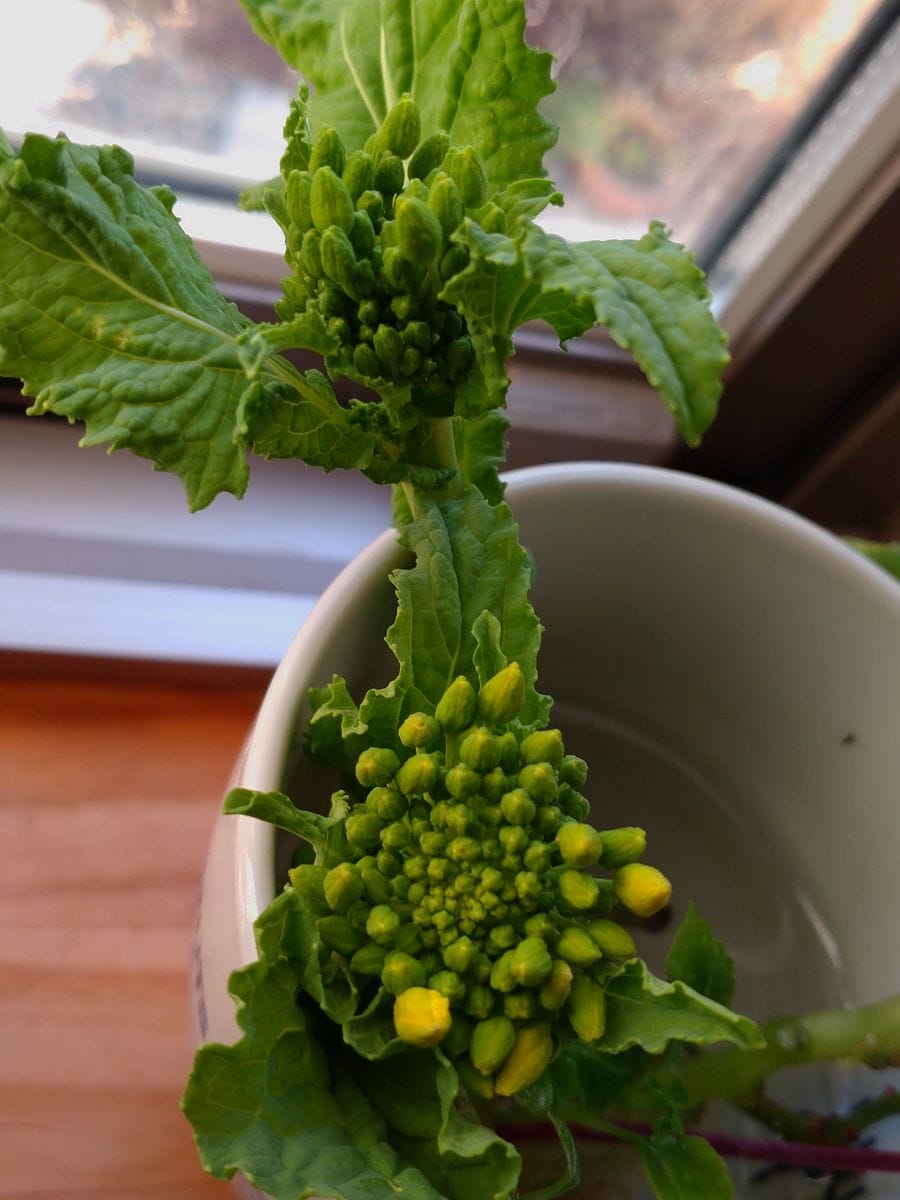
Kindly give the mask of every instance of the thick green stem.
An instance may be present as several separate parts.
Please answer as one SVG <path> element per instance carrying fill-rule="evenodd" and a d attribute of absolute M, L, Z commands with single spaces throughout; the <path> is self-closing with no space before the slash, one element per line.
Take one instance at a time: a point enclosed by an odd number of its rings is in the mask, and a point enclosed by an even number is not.
<path fill-rule="evenodd" d="M 422 418 L 419 426 L 418 437 L 410 440 L 409 449 L 413 460 L 417 465 L 452 470 L 453 474 L 446 487 L 427 492 L 428 497 L 435 500 L 453 499 L 462 495 L 464 485 L 458 466 L 452 417 Z M 405 481 L 402 486 L 414 519 L 421 516 L 422 507 L 420 498 L 422 494 L 415 486 Z"/>
<path fill-rule="evenodd" d="M 731 1046 L 710 1051 L 689 1060 L 679 1069 L 679 1076 L 693 1101 L 699 1104 L 718 1097 L 750 1109 L 759 1102 L 765 1080 L 774 1072 L 786 1067 L 838 1059 L 846 1059 L 876 1067 L 895 1065 L 900 1059 L 900 994 L 857 1009 L 823 1011 L 798 1017 L 778 1018 L 762 1026 L 767 1045 L 758 1051 L 743 1051 Z"/>

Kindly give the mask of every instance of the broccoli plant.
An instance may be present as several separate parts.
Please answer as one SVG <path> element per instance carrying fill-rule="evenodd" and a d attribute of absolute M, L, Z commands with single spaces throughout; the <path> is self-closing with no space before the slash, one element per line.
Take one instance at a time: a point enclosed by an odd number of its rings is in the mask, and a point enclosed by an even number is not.
<path fill-rule="evenodd" d="M 344 775 L 327 813 L 301 810 L 284 793 L 231 792 L 225 810 L 265 819 L 298 836 L 307 849 L 256 926 L 259 959 L 231 978 L 242 1036 L 235 1046 L 202 1046 L 183 1099 L 205 1168 L 224 1179 L 239 1171 L 276 1200 L 301 1197 L 503 1198 L 521 1195 L 519 1152 L 498 1131 L 513 1113 L 538 1114 L 557 1130 L 565 1161 L 558 1181 L 532 1194 L 546 1200 L 578 1181 L 577 1154 L 566 1121 L 589 1122 L 636 1144 L 657 1197 L 729 1196 L 728 1174 L 708 1143 L 684 1133 L 685 1120 L 728 1079 L 757 1080 L 726 1057 L 704 1074 L 689 1048 L 724 1041 L 734 1055 L 766 1055 L 771 1047 L 755 1024 L 731 1011 L 731 964 L 706 925 L 693 914 L 678 933 L 665 981 L 649 973 L 619 915 L 650 916 L 668 903 L 670 883 L 644 859 L 645 832 L 592 824 L 585 762 L 569 753 L 536 682 L 540 624 L 528 600 L 530 566 L 501 484 L 511 334 L 526 321 L 545 320 L 563 342 L 601 324 L 635 359 L 693 445 L 713 418 L 727 354 L 699 268 L 659 223 L 641 239 L 571 244 L 536 223 L 545 206 L 562 202 L 541 163 L 556 134 L 537 106 L 552 89 L 549 56 L 526 45 L 524 0 L 242 0 L 254 29 L 306 78 L 288 114 L 279 174 L 245 194 L 244 207 L 269 212 L 283 230 L 287 270 L 274 324 L 253 324 L 223 298 L 178 223 L 169 189 L 138 187 L 126 152 L 29 134 L 17 150 L 0 135 L 0 371 L 20 377 L 37 413 L 51 411 L 85 424 L 84 443 L 125 447 L 181 477 L 192 509 L 246 487 L 248 453 L 361 472 L 394 490 L 394 523 L 410 564 L 393 575 L 398 610 L 386 638 L 398 661 L 396 678 L 356 699 L 339 676 L 313 689 L 306 754 Z M 653 1128 L 611 1122 L 609 1108 L 634 1111 L 638 1099 Z M 322 368 L 300 371 L 286 355 L 297 348 L 318 354 Z M 358 396 L 342 404 L 332 384 L 343 378 Z M 889 1020 L 871 1054 L 892 1047 Z"/>

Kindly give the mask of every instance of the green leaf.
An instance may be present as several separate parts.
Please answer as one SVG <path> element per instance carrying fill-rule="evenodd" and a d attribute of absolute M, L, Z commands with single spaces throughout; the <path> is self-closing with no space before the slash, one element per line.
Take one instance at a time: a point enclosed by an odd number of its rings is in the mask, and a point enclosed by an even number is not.
<path fill-rule="evenodd" d="M 669 239 L 662 225 L 654 223 L 643 239 L 570 244 L 524 220 L 515 236 L 487 232 L 468 220 L 453 237 L 470 251 L 470 265 L 447 282 L 441 297 L 455 304 L 465 316 L 489 394 L 495 404 L 502 404 L 508 384 L 505 364 L 513 349 L 511 333 L 528 320 L 543 319 L 554 327 L 562 343 L 597 324 L 605 326 L 617 344 L 630 351 L 675 418 L 684 439 L 695 446 L 714 416 L 721 388 L 721 372 L 728 358 L 722 332 L 712 316 L 703 275 L 687 252 Z"/>
<path fill-rule="evenodd" d="M 55 412 L 86 424 L 85 445 L 109 442 L 114 449 L 125 447 L 182 477 L 192 509 L 204 507 L 220 490 L 242 495 L 247 477 L 245 450 L 252 411 L 275 389 L 269 375 L 254 389 L 242 362 L 240 337 L 249 323 L 221 296 L 171 210 L 174 197 L 166 189 L 143 189 L 133 181 L 131 157 L 116 147 L 81 147 L 59 138 L 28 135 L 17 159 L 0 146 L 0 371 L 23 379 L 26 394 L 36 397 L 31 413 Z"/>
<path fill-rule="evenodd" d="M 625 964 L 624 969 L 605 984 L 607 1003 L 607 1019 L 604 1035 L 595 1045 L 597 1050 L 615 1054 L 636 1045 L 653 1054 L 660 1054 L 671 1041 L 705 1044 L 728 1041 L 745 1048 L 761 1048 L 765 1040 L 754 1022 L 701 995 L 683 982 L 666 983 L 652 976 L 643 961 L 633 960 Z"/>
<path fill-rule="evenodd" d="M 479 417 L 472 419 L 454 419 L 454 433 L 459 472 L 465 484 L 470 484 L 478 489 L 490 503 L 495 504 L 502 500 L 505 488 L 499 477 L 499 470 L 505 459 L 505 444 L 509 421 L 505 414 L 494 408 Z"/>
<path fill-rule="evenodd" d="M 735 983 L 733 963 L 723 944 L 714 934 L 710 926 L 701 916 L 692 901 L 675 935 L 666 960 L 666 976 L 671 981 L 679 980 L 703 995 L 726 1007 L 732 1005 Z"/>
<path fill-rule="evenodd" d="M 900 542 L 884 543 L 848 538 L 846 543 L 896 579 L 900 580 Z"/>
<path fill-rule="evenodd" d="M 542 156 L 555 142 L 557 129 L 537 112 L 537 103 L 554 89 L 550 76 L 551 55 L 528 48 L 524 38 L 525 14 L 521 0 L 441 0 L 427 4 L 402 0 L 242 0 L 253 28 L 314 86 L 309 115 L 314 132 L 329 124 L 339 131 L 349 151 L 363 145 L 402 93 L 409 93 L 421 110 L 423 138 L 443 128 L 456 145 L 472 144 L 484 159 L 492 190 L 517 180 L 543 175 Z"/>
<path fill-rule="evenodd" d="M 302 810 L 296 807 L 289 797 L 277 791 L 265 792 L 235 787 L 226 795 L 222 811 L 227 815 L 244 815 L 268 822 L 312 844 L 316 850 L 316 861 L 334 858 L 337 852 L 344 846 L 342 819 Z M 338 855 L 338 861 L 342 861 L 342 856 Z"/>
<path fill-rule="evenodd" d="M 320 1196 L 343 1200 L 463 1200 L 470 1195 L 508 1197 L 515 1187 L 519 1165 L 518 1154 L 491 1131 L 464 1118 L 454 1107 L 459 1085 L 454 1071 L 429 1051 L 412 1051 L 383 1063 L 369 1063 L 342 1045 L 340 1024 L 324 1018 L 307 997 L 319 955 L 314 923 L 290 888 L 271 904 L 256 924 L 259 960 L 232 976 L 230 987 L 239 1005 L 238 1021 L 244 1035 L 235 1046 L 209 1045 L 200 1048 L 181 1104 L 192 1125 L 205 1169 L 226 1180 L 238 1170 L 275 1200 Z M 349 1021 L 332 997 L 335 1021 Z M 412 1162 L 413 1154 L 428 1166 L 425 1172 Z"/>
<path fill-rule="evenodd" d="M 350 422 L 347 411 L 340 406 L 329 383 L 319 372 L 313 369 L 297 379 L 297 389 L 291 393 L 278 393 L 270 397 L 265 407 L 258 411 L 252 423 L 251 435 L 254 452 L 266 458 L 298 458 L 329 471 L 336 468 L 365 469 L 370 464 L 376 443 L 372 435 L 356 427 Z"/>
<path fill-rule="evenodd" d="M 730 1200 L 734 1195 L 733 1185 L 724 1162 L 708 1142 L 699 1137 L 654 1136 L 650 1138 L 640 1138 L 637 1143 L 645 1175 L 657 1200 Z"/>
<path fill-rule="evenodd" d="M 545 721 L 550 701 L 535 691 L 536 663 L 541 627 L 527 598 L 531 580 L 530 561 L 519 543 L 516 523 L 506 503 L 492 505 L 472 487 L 459 499 L 436 501 L 421 496 L 419 518 L 401 530 L 401 543 L 416 554 L 415 567 L 395 571 L 392 578 L 398 597 L 398 615 L 386 638 L 400 665 L 399 675 L 387 688 L 369 691 L 359 710 L 374 744 L 391 744 L 383 739 L 394 737 L 399 717 L 411 711 L 432 711 L 449 683 L 460 673 L 476 678 L 474 658 L 478 642 L 472 630 L 485 611 L 500 623 L 499 652 L 509 661 L 518 662 L 526 678 L 526 698 L 521 719 L 527 723 Z"/>

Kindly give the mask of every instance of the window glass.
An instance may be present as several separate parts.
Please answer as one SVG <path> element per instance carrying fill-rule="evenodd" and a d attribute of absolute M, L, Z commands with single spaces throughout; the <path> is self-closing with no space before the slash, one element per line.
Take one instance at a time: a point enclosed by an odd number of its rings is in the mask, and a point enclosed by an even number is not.
<path fill-rule="evenodd" d="M 653 218 L 663 219 L 680 239 L 699 248 L 774 153 L 878 5 L 878 0 L 529 0 L 529 39 L 554 51 L 561 88 L 545 104 L 564 132 L 547 165 L 567 197 L 566 209 L 549 213 L 546 223 L 571 237 L 634 236 Z M 118 140 L 135 152 L 145 177 L 163 177 L 174 186 L 233 196 L 244 183 L 273 174 L 281 152 L 280 126 L 297 79 L 273 52 L 252 35 L 237 0 L 28 0 L 5 33 L 4 71 L 0 77 L 0 122 L 10 131 L 65 129 L 77 141 Z"/>

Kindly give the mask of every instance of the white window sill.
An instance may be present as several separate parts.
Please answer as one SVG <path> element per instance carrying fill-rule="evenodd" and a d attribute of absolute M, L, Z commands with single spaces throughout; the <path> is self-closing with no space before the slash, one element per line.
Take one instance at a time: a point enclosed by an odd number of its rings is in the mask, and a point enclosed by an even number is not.
<path fill-rule="evenodd" d="M 275 665 L 317 597 L 339 570 L 390 523 L 388 495 L 365 480 L 346 474 L 326 475 L 295 463 L 253 461 L 247 497 L 241 501 L 224 495 L 200 513 L 188 514 L 178 480 L 152 471 L 149 463 L 124 453 L 108 457 L 102 449 L 79 450 L 77 430 L 53 420 L 4 418 L 0 443 L 0 646 L 4 649 L 263 666 Z"/>

